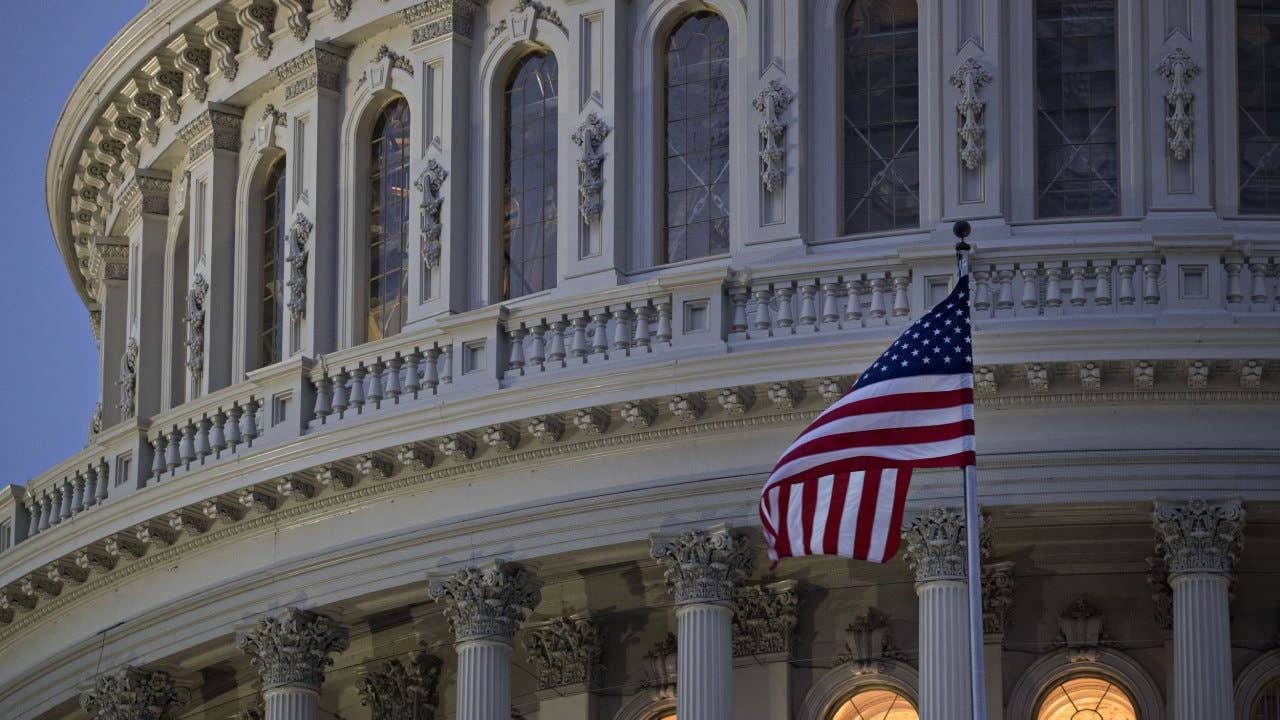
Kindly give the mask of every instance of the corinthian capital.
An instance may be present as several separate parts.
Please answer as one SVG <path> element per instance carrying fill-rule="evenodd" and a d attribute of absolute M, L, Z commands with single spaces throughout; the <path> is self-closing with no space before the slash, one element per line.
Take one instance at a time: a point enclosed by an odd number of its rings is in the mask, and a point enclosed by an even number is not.
<path fill-rule="evenodd" d="M 651 548 L 651 557 L 665 566 L 665 578 L 678 604 L 700 604 L 709 603 L 729 605 L 733 603 L 736 590 L 749 576 L 754 566 L 755 551 L 745 536 L 721 525 L 706 531 L 691 531 L 675 537 L 653 538 Z"/>
<path fill-rule="evenodd" d="M 1239 500 L 1229 500 L 1214 504 L 1202 499 L 1195 499 L 1184 504 L 1156 503 L 1153 519 L 1156 535 L 1156 551 L 1165 558 L 1170 575 L 1190 573 L 1231 573 L 1242 544 L 1242 536 L 1245 520 L 1245 512 Z"/>
<path fill-rule="evenodd" d="M 589 689 L 594 686 L 601 668 L 600 660 L 603 650 L 603 640 L 598 623 L 585 613 L 556 619 L 528 628 L 524 643 L 529 660 L 535 668 L 539 681 L 539 689 L 543 690 L 568 686 L 581 685 Z"/>
<path fill-rule="evenodd" d="M 445 614 L 458 643 L 483 639 L 495 639 L 510 643 L 520 625 L 541 599 L 540 585 L 523 565 L 497 560 L 480 566 L 462 569 L 445 579 L 431 582 L 428 590 L 429 596 L 436 601 L 445 603 Z"/>
<path fill-rule="evenodd" d="M 286 608 L 275 616 L 262 619 L 253 629 L 237 633 L 236 643 L 238 648 L 249 655 L 251 665 L 261 674 L 264 690 L 285 686 L 301 686 L 317 689 L 323 684 L 325 668 L 333 663 L 331 653 L 344 651 L 348 646 L 348 630 L 326 616 L 295 608 Z"/>
<path fill-rule="evenodd" d="M 914 570 L 917 583 L 945 580 L 963 580 L 967 577 L 966 564 L 967 544 L 965 534 L 965 519 L 962 510 L 938 507 L 930 509 L 912 521 L 902 533 L 906 546 L 906 560 L 910 568 Z M 990 537 L 986 527 L 985 518 L 980 518 L 980 556 L 985 558 L 990 552 Z"/>
<path fill-rule="evenodd" d="M 358 688 L 363 704 L 369 706 L 373 720 L 434 720 L 439 702 L 438 685 L 442 663 L 439 657 L 416 651 L 406 665 L 396 658 L 366 672 L 360 680 Z"/>
<path fill-rule="evenodd" d="M 126 666 L 113 673 L 98 677 L 92 689 L 81 694 L 80 705 L 95 720 L 160 720 L 165 717 L 170 708 L 180 705 L 186 700 L 186 689 L 178 687 L 168 673 L 161 671 L 149 671 L 131 666 Z"/>

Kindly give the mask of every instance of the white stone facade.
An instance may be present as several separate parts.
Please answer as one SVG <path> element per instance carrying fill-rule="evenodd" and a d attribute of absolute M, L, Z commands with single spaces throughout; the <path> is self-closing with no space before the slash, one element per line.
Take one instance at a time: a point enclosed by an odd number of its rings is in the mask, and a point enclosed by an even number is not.
<path fill-rule="evenodd" d="M 954 271 L 952 220 L 972 222 L 975 368 L 990 719 L 1058 719 L 1070 693 L 1107 694 L 1140 720 L 1255 720 L 1280 706 L 1280 410 L 1280 215 L 1257 211 L 1256 133 L 1240 128 L 1245 34 L 1270 26 L 1226 1 L 1065 3 L 1106 17 L 1102 61 L 1115 78 L 1095 127 L 1114 127 L 1091 199 L 1044 178 L 1045 8 L 1063 2 L 804 0 L 152 0 L 87 70 L 56 127 L 45 184 L 55 235 L 100 341 L 102 395 L 83 451 L 0 497 L 0 716 L 7 718 L 377 718 L 709 720 L 856 718 L 850 702 L 897 702 L 890 719 L 968 717 L 959 471 L 915 473 L 901 557 L 881 567 L 824 557 L 766 565 L 757 527 L 757 491 L 781 451 L 904 327 L 946 293 Z M 906 6 L 892 85 L 914 118 L 906 153 L 875 174 L 866 196 L 906 198 L 892 224 L 858 232 L 850 103 L 847 27 L 888 7 Z M 730 211 L 673 228 L 668 42 L 691 16 L 706 19 L 725 122 L 708 142 L 707 195 Z M 541 98 L 542 191 L 555 188 L 537 252 L 504 246 L 512 220 L 508 86 L 532 56 L 551 57 L 555 102 Z M 402 232 L 394 334 L 372 324 L 370 245 Z M 373 147 L 397 103 L 407 112 L 407 144 Z M 1048 196 L 1107 204 L 1107 213 L 1050 217 Z M 545 253 L 532 293 L 511 292 L 511 268 Z M 704 230 L 728 245 L 703 257 L 688 248 Z"/>

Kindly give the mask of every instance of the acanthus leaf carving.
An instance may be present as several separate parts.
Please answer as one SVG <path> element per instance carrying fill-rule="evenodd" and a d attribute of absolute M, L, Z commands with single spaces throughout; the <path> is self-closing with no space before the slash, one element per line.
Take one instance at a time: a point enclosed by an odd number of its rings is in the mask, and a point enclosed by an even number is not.
<path fill-rule="evenodd" d="M 960 140 L 960 158 L 965 167 L 970 170 L 976 170 L 984 163 L 985 115 L 986 102 L 980 99 L 980 90 L 992 81 L 992 77 L 977 59 L 970 57 L 963 62 L 949 78 L 950 84 L 958 90 L 960 95 L 956 105 L 959 121 L 957 132 Z"/>
<path fill-rule="evenodd" d="M 936 507 L 927 510 L 903 529 L 902 537 L 906 545 L 906 562 L 914 572 L 918 584 L 938 580 L 954 580 L 967 578 L 966 563 L 966 524 L 962 512 L 950 508 Z M 979 517 L 979 547 L 980 557 L 984 558 L 989 554 L 991 541 L 985 517 Z"/>
<path fill-rule="evenodd" d="M 732 635 L 733 653 L 735 657 L 781 653 L 791 653 L 797 621 L 798 598 L 795 580 L 788 580 L 766 585 L 753 585 L 740 587 L 735 595 L 734 614 L 732 621 Z"/>
<path fill-rule="evenodd" d="M 439 657 L 423 652 L 413 652 L 407 663 L 392 659 L 375 668 L 367 670 L 361 677 L 357 686 L 361 699 L 361 704 L 370 707 L 373 720 L 435 720 L 439 703 L 438 687 L 443 663 Z"/>
<path fill-rule="evenodd" d="M 1009 613 L 1013 605 L 1015 588 L 1013 575 L 1014 561 L 1003 561 L 982 565 L 982 589 L 983 623 L 985 633 L 1005 633 Z"/>
<path fill-rule="evenodd" d="M 289 606 L 272 617 L 263 618 L 251 629 L 237 633 L 236 646 L 249 656 L 250 664 L 260 673 L 264 690 L 293 684 L 318 689 L 322 685 L 326 668 L 334 663 L 331 654 L 345 651 L 349 643 L 347 629 L 327 616 Z"/>
<path fill-rule="evenodd" d="M 525 635 L 524 644 L 529 661 L 534 666 L 539 682 L 539 688 L 544 690 L 579 685 L 591 690 L 597 683 L 601 670 L 600 661 L 603 651 L 603 640 L 599 624 L 587 614 L 579 614 L 559 618 L 528 628 Z"/>
<path fill-rule="evenodd" d="M 178 686 L 167 672 L 159 671 L 150 671 L 131 666 L 126 666 L 115 672 L 99 676 L 95 681 L 93 688 L 82 694 L 79 699 L 81 707 L 96 720 L 162 720 L 170 710 L 184 704 L 189 696 L 189 690 Z"/>
<path fill-rule="evenodd" d="M 442 227 L 441 216 L 443 203 L 442 186 L 450 173 L 433 157 L 416 180 L 414 186 L 422 195 L 420 206 L 421 245 L 420 252 L 423 265 L 428 271 L 439 266 L 442 255 Z"/>
<path fill-rule="evenodd" d="M 1183 48 L 1178 47 L 1164 56 L 1157 67 L 1157 72 L 1170 84 L 1165 94 L 1166 108 L 1165 123 L 1169 130 L 1168 145 L 1169 152 L 1177 160 L 1185 160 L 1191 151 L 1193 144 L 1191 133 L 1194 125 L 1193 108 L 1194 94 L 1187 85 L 1201 71 L 1200 67 Z"/>
<path fill-rule="evenodd" d="M 236 20 L 247 34 L 250 45 L 254 50 L 258 58 L 265 60 L 270 56 L 274 45 L 270 35 L 274 32 L 275 18 L 275 6 L 254 0 L 238 10 L 236 14 Z"/>
<path fill-rule="evenodd" d="M 612 129 L 595 113 L 591 113 L 572 135 L 572 141 L 583 150 L 578 162 L 579 180 L 579 209 L 583 222 L 589 225 L 599 220 L 603 209 L 603 168 L 605 156 L 601 146 Z"/>
<path fill-rule="evenodd" d="M 651 557 L 663 565 L 665 579 L 678 604 L 713 604 L 732 605 L 737 589 L 751 573 L 755 562 L 755 549 L 744 535 L 721 525 L 706 531 L 694 530 L 673 537 L 653 538 L 651 544 Z"/>
<path fill-rule="evenodd" d="M 761 181 L 766 192 L 773 193 L 781 189 L 786 179 L 786 131 L 789 124 L 781 118 L 794 99 L 794 93 L 776 78 L 771 80 L 753 101 L 752 105 L 761 115 L 759 131 L 763 146 L 759 154 L 762 162 Z"/>
<path fill-rule="evenodd" d="M 289 254 L 287 260 L 290 267 L 290 277 L 287 283 L 290 292 L 288 302 L 289 312 L 294 323 L 301 323 L 306 316 L 307 292 L 308 283 L 307 276 L 307 267 L 309 255 L 309 240 L 314 229 L 314 224 L 304 213 L 298 212 L 289 231 Z"/>
<path fill-rule="evenodd" d="M 1163 556 L 1170 575 L 1197 573 L 1230 574 L 1242 547 L 1245 512 L 1240 500 L 1229 500 L 1217 503 L 1198 498 L 1182 504 L 1157 503 L 1153 516 L 1157 542 L 1157 554 Z"/>
<path fill-rule="evenodd" d="M 313 4 L 313 0 L 279 0 L 280 4 L 288 11 L 287 23 L 295 39 L 303 42 L 309 34 L 311 29 L 309 17 Z"/>
<path fill-rule="evenodd" d="M 444 579 L 431 582 L 428 591 L 430 597 L 436 601 L 445 603 L 445 615 L 458 643 L 474 640 L 493 639 L 509 643 L 522 622 L 541 600 L 540 585 L 523 565 L 500 560 L 495 560 L 480 566 L 461 569 Z"/>
<path fill-rule="evenodd" d="M 353 4 L 353 0 L 328 0 L 328 5 L 335 18 L 340 21 L 346 20 L 350 14 Z"/>

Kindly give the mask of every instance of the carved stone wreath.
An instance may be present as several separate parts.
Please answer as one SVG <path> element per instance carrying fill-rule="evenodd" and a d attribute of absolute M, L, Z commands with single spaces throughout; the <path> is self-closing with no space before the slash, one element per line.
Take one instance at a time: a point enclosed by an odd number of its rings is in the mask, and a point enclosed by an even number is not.
<path fill-rule="evenodd" d="M 775 78 L 761 91 L 753 101 L 753 107 L 763 116 L 758 130 L 764 145 L 759 154 L 762 162 L 761 180 L 766 192 L 773 193 L 780 189 L 784 184 L 786 173 L 786 131 L 788 123 L 780 118 L 794 100 L 794 94 L 779 80 Z"/>
<path fill-rule="evenodd" d="M 430 270 L 438 267 L 442 254 L 442 229 L 441 216 L 443 201 L 441 191 L 443 183 L 448 177 L 449 173 L 436 159 L 430 159 L 427 166 L 415 181 L 415 189 L 422 193 L 422 201 L 420 205 L 421 245 L 420 251 L 424 267 Z"/>
<path fill-rule="evenodd" d="M 305 318 L 306 310 L 307 278 L 307 266 L 309 254 L 309 239 L 314 229 L 312 221 L 304 214 L 299 212 L 290 228 L 289 235 L 290 253 L 288 257 L 290 268 L 290 278 L 287 283 L 290 291 L 288 306 L 293 321 L 298 324 Z"/>
<path fill-rule="evenodd" d="M 579 210 L 584 223 L 591 224 L 600 219 L 603 207 L 603 167 L 605 155 L 600 148 L 612 129 L 595 113 L 591 113 L 585 121 L 576 129 L 571 138 L 574 143 L 583 149 L 578 161 L 579 179 Z"/>

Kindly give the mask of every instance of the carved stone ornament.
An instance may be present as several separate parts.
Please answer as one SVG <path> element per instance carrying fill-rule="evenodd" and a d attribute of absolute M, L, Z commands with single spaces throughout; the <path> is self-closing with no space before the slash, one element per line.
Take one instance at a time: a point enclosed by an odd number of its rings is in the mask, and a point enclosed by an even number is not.
<path fill-rule="evenodd" d="M 313 0 L 278 0 L 288 13 L 287 23 L 295 39 L 303 42 L 310 33 L 310 23 L 308 15 L 313 10 Z"/>
<path fill-rule="evenodd" d="M 204 333 L 206 312 L 205 308 L 209 286 L 202 273 L 196 273 L 192 279 L 190 288 L 187 295 L 187 312 L 186 316 L 187 336 L 185 344 L 187 351 L 186 365 L 192 376 L 197 382 L 202 375 L 204 367 Z"/>
<path fill-rule="evenodd" d="M 675 537 L 653 538 L 651 548 L 651 557 L 664 565 L 666 581 L 678 605 L 691 604 L 732 604 L 738 587 L 745 581 L 754 567 L 755 549 L 746 537 L 722 525 L 707 531 L 690 531 Z"/>
<path fill-rule="evenodd" d="M 430 271 L 439 266 L 442 254 L 442 229 L 441 216 L 443 201 L 441 191 L 443 183 L 448 177 L 448 172 L 434 157 L 416 180 L 414 186 L 422 195 L 420 206 L 421 246 L 420 250 L 423 266 Z"/>
<path fill-rule="evenodd" d="M 429 586 L 428 595 L 436 601 L 445 603 L 445 615 L 458 643 L 474 640 L 493 639 L 509 643 L 522 622 L 541 600 L 540 585 L 526 568 L 518 564 L 496 560 L 477 567 L 470 567 L 458 571 L 446 579 L 433 581 Z"/>
<path fill-rule="evenodd" d="M 581 155 L 578 161 L 579 181 L 579 210 L 583 222 L 589 225 L 599 221 L 603 207 L 603 168 L 605 156 L 601 146 L 612 129 L 595 113 L 590 113 L 587 118 L 574 132 L 571 138 L 573 142 L 581 148 Z"/>
<path fill-rule="evenodd" d="M 544 3 L 537 0 L 519 0 L 508 14 L 510 35 L 513 42 L 534 41 L 536 33 L 536 20 L 544 20 L 564 30 L 566 29 L 557 12 L 550 8 Z"/>
<path fill-rule="evenodd" d="M 188 161 L 192 164 L 213 150 L 223 150 L 237 153 L 240 149 L 242 117 L 231 113 L 211 109 L 200 113 L 178 132 L 178 136 L 188 147 Z"/>
<path fill-rule="evenodd" d="M 371 88 L 377 90 L 389 88 L 393 70 L 400 70 L 412 77 L 414 73 L 414 69 L 409 59 L 392 50 L 384 44 L 380 47 L 357 84 L 370 83 Z"/>
<path fill-rule="evenodd" d="M 797 621 L 798 598 L 795 580 L 787 580 L 767 585 L 753 585 L 739 588 L 736 594 L 732 630 L 733 655 L 737 657 L 791 652 Z"/>
<path fill-rule="evenodd" d="M 1183 48 L 1179 47 L 1167 54 L 1159 63 L 1156 70 L 1168 83 L 1168 89 L 1165 94 L 1166 108 L 1165 122 L 1168 128 L 1168 148 L 1171 155 L 1177 160 L 1185 160 L 1193 147 L 1192 132 L 1194 123 L 1193 112 L 1194 93 L 1188 89 L 1188 84 L 1202 69 Z"/>
<path fill-rule="evenodd" d="M 598 623 L 584 613 L 567 617 L 562 617 L 531 627 L 525 633 L 524 644 L 529 661 L 533 666 L 539 681 L 539 689 L 544 690 L 579 685 L 589 689 L 595 687 L 601 671 L 600 660 L 603 650 L 603 639 Z"/>
<path fill-rule="evenodd" d="M 360 694 L 362 705 L 370 707 L 372 720 L 435 720 L 439 703 L 438 688 L 442 665 L 440 657 L 421 652 L 414 652 L 406 664 L 397 659 L 393 659 L 365 672 L 360 679 L 357 688 Z"/>
<path fill-rule="evenodd" d="M 965 518 L 962 511 L 935 506 L 916 518 L 903 531 L 902 536 L 906 546 L 906 562 L 915 573 L 917 584 L 941 580 L 963 580 L 967 577 L 966 560 Z M 990 539 L 984 516 L 980 520 L 980 557 L 984 558 L 990 553 Z"/>
<path fill-rule="evenodd" d="M 139 348 L 136 338 L 130 337 L 120 360 L 120 369 L 118 381 L 119 391 L 119 401 L 117 406 L 120 411 L 122 418 L 126 419 L 134 417 Z"/>
<path fill-rule="evenodd" d="M 853 675 L 858 676 L 885 673 L 888 669 L 887 660 L 901 660 L 902 655 L 895 645 L 888 616 L 876 607 L 870 607 L 864 615 L 857 618 L 846 628 L 846 649 L 836 657 L 839 663 L 852 665 Z"/>
<path fill-rule="evenodd" d="M 332 653 L 346 651 L 349 642 L 347 629 L 326 616 L 295 608 L 286 608 L 275 616 L 262 619 L 253 629 L 239 632 L 236 638 L 236 646 L 248 655 L 251 664 L 261 675 L 264 690 L 287 686 L 299 686 L 318 690 L 324 680 L 324 669 L 333 664 Z"/>
<path fill-rule="evenodd" d="M 1103 615 L 1083 598 L 1079 598 L 1066 608 L 1059 617 L 1060 642 L 1064 644 L 1067 650 L 1069 662 L 1096 662 L 1103 639 Z"/>
<path fill-rule="evenodd" d="M 965 167 L 970 170 L 976 170 L 984 163 L 985 115 L 986 102 L 980 99 L 980 90 L 992 81 L 991 74 L 973 57 L 965 59 L 950 77 L 950 84 L 959 91 L 959 98 L 956 105 L 958 116 L 958 134 L 960 142 L 960 158 Z"/>
<path fill-rule="evenodd" d="M 298 212 L 289 230 L 289 254 L 287 260 L 290 267 L 290 276 L 287 284 L 289 291 L 288 308 L 294 323 L 301 323 L 306 314 L 307 278 L 307 267 L 309 255 L 309 240 L 314 228 L 312 221 L 303 213 Z"/>
<path fill-rule="evenodd" d="M 762 115 L 759 130 L 763 148 L 759 152 L 762 164 L 761 181 L 766 191 L 772 193 L 782 188 L 786 177 L 786 132 L 788 123 L 782 119 L 782 115 L 794 100 L 794 94 L 776 78 L 771 80 L 753 101 L 753 107 Z"/>
<path fill-rule="evenodd" d="M 178 687 L 170 675 L 162 671 L 150 671 L 131 666 L 126 666 L 113 673 L 99 676 L 91 689 L 80 695 L 80 706 L 95 720 L 162 720 L 171 709 L 185 704 L 189 694 L 187 689 Z"/>
<path fill-rule="evenodd" d="M 674 698 L 678 674 L 678 650 L 677 639 L 674 634 L 668 633 L 663 640 L 659 642 L 644 656 L 642 688 L 651 688 L 662 698 Z"/>
<path fill-rule="evenodd" d="M 480 6 L 475 0 L 426 0 L 401 11 L 402 20 L 412 28 L 412 43 L 416 45 L 428 42 L 454 34 L 470 39 L 473 33 L 474 17 Z"/>
<path fill-rule="evenodd" d="M 1147 559 L 1148 567 L 1147 580 L 1151 593 L 1154 608 L 1153 617 L 1159 627 L 1164 631 L 1171 632 L 1173 626 L 1172 589 L 1169 583 L 1168 567 L 1164 556 L 1160 553 L 1159 544 L 1157 540 L 1157 553 Z"/>
<path fill-rule="evenodd" d="M 344 53 L 331 45 L 318 44 L 314 48 L 307 50 L 275 67 L 273 71 L 277 79 L 285 88 L 285 100 L 290 101 L 313 90 L 339 91 L 346 72 L 347 61 Z"/>
<path fill-rule="evenodd" d="M 350 13 L 353 5 L 353 0 L 327 0 L 330 9 L 336 19 L 340 21 L 346 20 Z"/>
<path fill-rule="evenodd" d="M 1157 503 L 1153 516 L 1157 542 L 1157 552 L 1165 558 L 1170 576 L 1188 573 L 1208 573 L 1227 574 L 1231 572 L 1242 546 L 1245 512 L 1239 500 L 1229 500 L 1214 504 L 1202 499 L 1195 499 L 1183 504 Z"/>
<path fill-rule="evenodd" d="M 982 596 L 984 633 L 1005 633 L 1008 617 L 1013 605 L 1015 588 L 1013 575 L 1014 561 L 1004 561 L 982 565 Z"/>
<path fill-rule="evenodd" d="M 287 113 L 276 108 L 274 104 L 268 104 L 265 109 L 261 121 L 255 129 L 255 140 L 257 148 L 264 149 L 278 146 L 276 130 L 285 126 L 287 119 Z"/>

